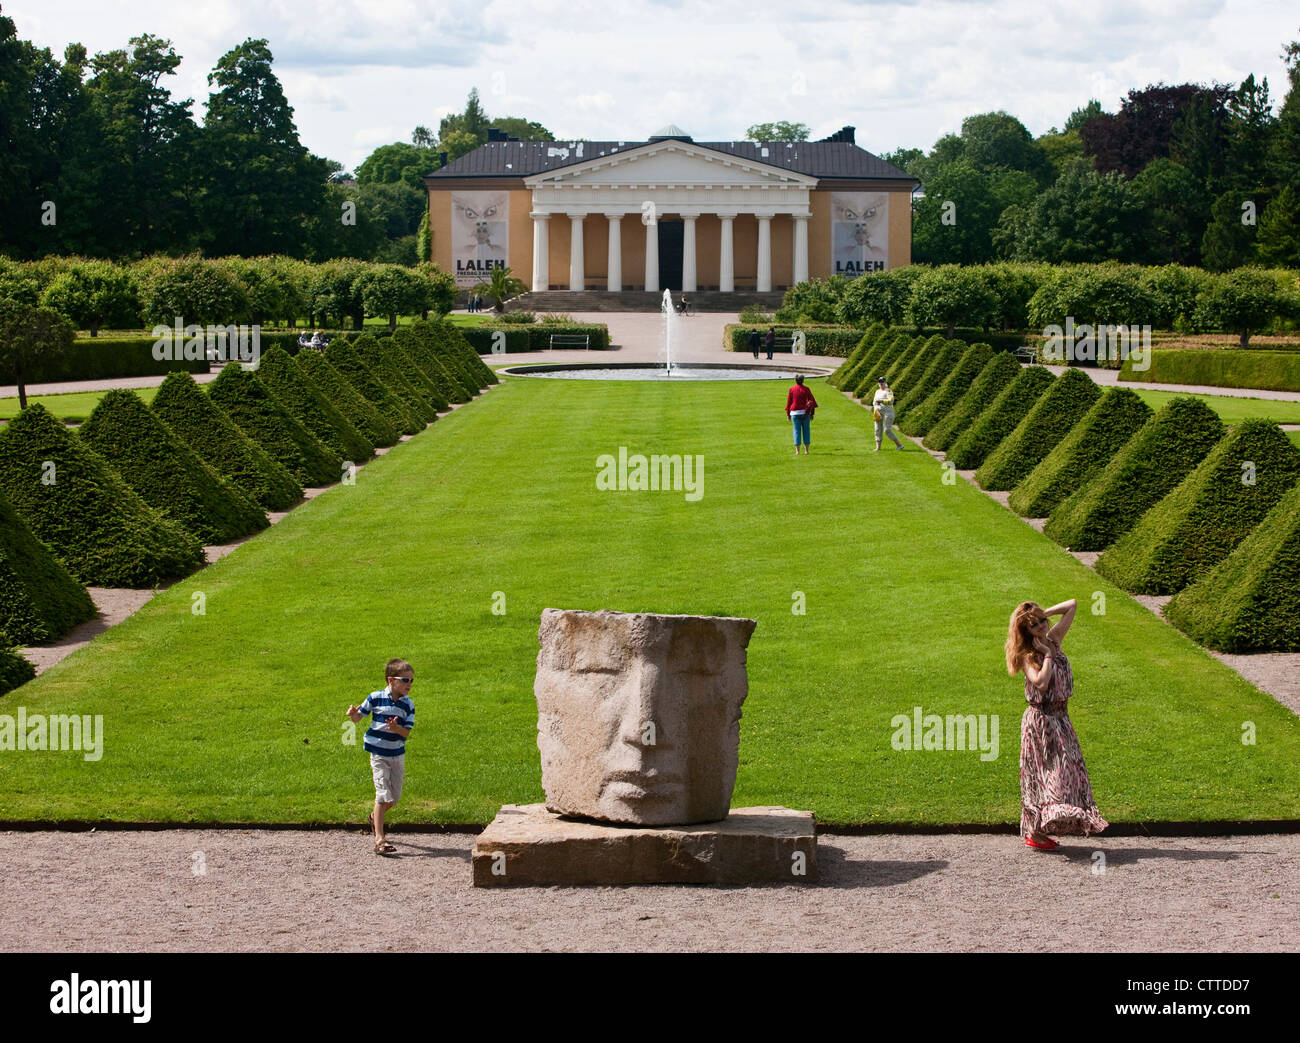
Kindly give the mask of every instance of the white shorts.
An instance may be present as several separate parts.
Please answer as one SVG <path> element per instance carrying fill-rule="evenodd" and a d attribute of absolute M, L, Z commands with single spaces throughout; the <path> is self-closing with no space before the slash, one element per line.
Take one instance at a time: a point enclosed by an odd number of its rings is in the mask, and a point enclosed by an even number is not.
<path fill-rule="evenodd" d="M 372 773 L 376 794 L 376 801 L 380 803 L 394 804 L 400 799 L 404 778 L 404 754 L 393 756 L 384 756 L 372 753 L 371 758 Z"/>

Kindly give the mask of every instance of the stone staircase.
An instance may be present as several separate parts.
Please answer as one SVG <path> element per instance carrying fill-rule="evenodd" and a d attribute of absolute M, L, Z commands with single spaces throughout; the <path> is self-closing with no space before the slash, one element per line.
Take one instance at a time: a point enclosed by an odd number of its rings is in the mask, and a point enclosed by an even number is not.
<path fill-rule="evenodd" d="M 505 309 L 509 311 L 554 312 L 658 312 L 661 308 L 662 292 L 585 290 L 581 291 L 552 290 L 523 294 L 506 302 Z M 734 313 L 747 306 L 755 306 L 771 313 L 781 306 L 785 291 L 760 292 L 741 290 L 733 293 L 714 291 L 693 292 L 686 295 L 695 311 L 704 312 Z M 674 290 L 672 296 L 675 303 L 681 298 L 681 292 Z"/>

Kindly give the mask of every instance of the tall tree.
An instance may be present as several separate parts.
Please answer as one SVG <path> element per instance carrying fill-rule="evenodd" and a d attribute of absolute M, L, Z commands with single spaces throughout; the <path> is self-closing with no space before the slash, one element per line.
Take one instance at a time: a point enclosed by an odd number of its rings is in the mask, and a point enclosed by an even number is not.
<path fill-rule="evenodd" d="M 1207 94 L 1212 95 L 1212 102 L 1222 108 L 1230 88 L 1219 86 L 1208 88 L 1195 84 L 1168 86 L 1159 83 L 1140 90 L 1132 89 L 1116 114 L 1100 113 L 1087 120 L 1079 129 L 1085 152 L 1093 161 L 1095 169 L 1101 173 L 1118 171 L 1131 178 L 1154 158 L 1170 156 L 1176 124 L 1195 100 Z"/>
<path fill-rule="evenodd" d="M 807 141 L 811 132 L 810 127 L 800 122 L 777 121 L 752 125 L 746 130 L 746 140 L 765 143 L 770 142 L 798 142 Z"/>

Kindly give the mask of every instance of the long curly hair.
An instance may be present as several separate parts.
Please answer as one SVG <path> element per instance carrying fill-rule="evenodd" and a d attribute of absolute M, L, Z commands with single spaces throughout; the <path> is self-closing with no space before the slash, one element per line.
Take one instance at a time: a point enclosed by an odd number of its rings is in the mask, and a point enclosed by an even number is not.
<path fill-rule="evenodd" d="M 1026 601 L 1017 606 L 1010 617 L 1008 633 L 1005 647 L 1007 668 L 1010 675 L 1014 676 L 1022 670 L 1027 660 L 1040 658 L 1040 654 L 1035 647 L 1032 629 L 1048 616 L 1036 602 Z"/>

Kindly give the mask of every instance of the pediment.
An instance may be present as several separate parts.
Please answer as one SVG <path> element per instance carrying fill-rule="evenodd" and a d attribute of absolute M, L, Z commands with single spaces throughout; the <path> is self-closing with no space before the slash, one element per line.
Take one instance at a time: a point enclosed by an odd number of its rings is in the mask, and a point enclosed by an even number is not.
<path fill-rule="evenodd" d="M 639 145 L 525 178 L 523 182 L 531 188 L 582 186 L 615 188 L 634 185 L 693 186 L 728 185 L 738 187 L 769 188 L 794 186 L 812 188 L 818 183 L 816 178 L 709 149 L 689 142 L 666 140 Z"/>

